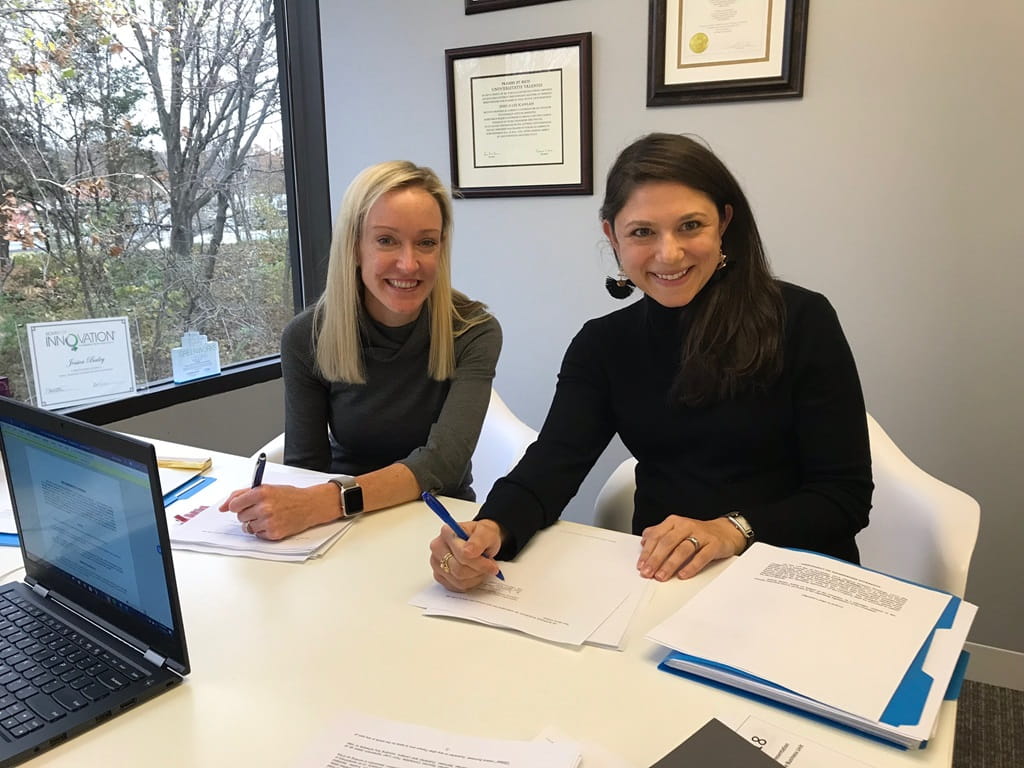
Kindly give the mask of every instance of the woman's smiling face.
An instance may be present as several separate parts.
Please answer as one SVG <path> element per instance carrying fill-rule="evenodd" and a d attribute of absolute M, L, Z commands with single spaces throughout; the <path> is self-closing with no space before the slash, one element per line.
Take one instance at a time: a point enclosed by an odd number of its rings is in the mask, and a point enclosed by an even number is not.
<path fill-rule="evenodd" d="M 431 194 L 421 187 L 404 187 L 389 192 L 380 197 L 367 212 L 360 240 L 359 264 L 362 281 L 365 287 L 364 301 L 367 312 L 373 319 L 386 326 L 402 326 L 417 318 L 436 281 L 443 223 L 440 207 Z"/>
<path fill-rule="evenodd" d="M 653 181 L 638 185 L 615 217 L 614 222 L 604 221 L 603 228 L 616 253 L 623 271 L 640 290 L 665 307 L 681 307 L 690 303 L 709 281 L 722 262 L 721 239 L 732 216 L 732 207 L 726 204 L 722 217 L 712 200 L 702 192 L 676 182 Z"/>

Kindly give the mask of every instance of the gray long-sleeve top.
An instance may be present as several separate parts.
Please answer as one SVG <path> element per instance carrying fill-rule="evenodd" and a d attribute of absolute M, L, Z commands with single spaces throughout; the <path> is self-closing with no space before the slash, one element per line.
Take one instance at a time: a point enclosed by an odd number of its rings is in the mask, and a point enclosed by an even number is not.
<path fill-rule="evenodd" d="M 474 500 L 470 462 L 489 402 L 491 386 L 502 341 L 500 325 L 493 317 L 455 337 L 456 370 L 452 379 L 438 382 L 428 377 L 429 315 L 425 310 L 415 322 L 396 328 L 380 325 L 364 314 L 362 339 L 366 384 L 352 384 L 326 380 L 315 364 L 313 331 L 313 308 L 296 315 L 282 334 L 281 358 L 286 400 L 285 437 L 285 460 L 287 464 L 325 472 L 358 475 L 401 462 L 411 470 L 422 490 L 431 490 L 453 497 Z"/>

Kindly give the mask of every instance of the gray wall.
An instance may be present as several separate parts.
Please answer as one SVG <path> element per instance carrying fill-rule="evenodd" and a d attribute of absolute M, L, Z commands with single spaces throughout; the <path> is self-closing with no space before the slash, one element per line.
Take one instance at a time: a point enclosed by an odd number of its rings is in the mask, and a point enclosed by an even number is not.
<path fill-rule="evenodd" d="M 805 91 L 803 99 L 692 107 L 645 108 L 647 3 L 640 0 L 573 0 L 466 17 L 460 1 L 377 0 L 321 3 L 332 190 L 335 205 L 353 173 L 373 162 L 402 156 L 433 167 L 450 179 L 443 49 L 591 30 L 594 36 L 594 165 L 598 188 L 615 154 L 632 139 L 654 129 L 703 135 L 740 178 L 755 208 L 775 269 L 782 277 L 826 293 L 837 308 L 858 360 L 869 409 L 915 463 L 979 499 L 984 513 L 967 596 L 982 606 L 971 639 L 1001 648 L 1024 650 L 1019 591 L 1024 579 L 1024 526 L 1020 524 L 1022 406 L 1024 367 L 1020 355 L 1024 310 L 1017 294 L 1024 281 L 1022 193 L 1024 117 L 1019 78 L 1024 62 L 1024 4 L 1011 0 L 965 5 L 949 0 L 814 2 L 811 7 Z M 489 303 L 503 324 L 506 339 L 496 385 L 510 406 L 535 428 L 543 421 L 562 351 L 584 320 L 617 307 L 601 288 L 612 259 L 599 234 L 599 196 L 456 201 L 455 276 L 457 287 Z M 587 521 L 599 483 L 622 455 L 620 446 L 604 459 L 567 514 Z"/>
<path fill-rule="evenodd" d="M 239 455 L 250 455 L 284 429 L 283 385 L 277 380 L 202 399 L 108 425 L 112 429 Z"/>
<path fill-rule="evenodd" d="M 1016 294 L 1024 283 L 1023 239 L 1024 115 L 1019 82 L 1024 60 L 1024 6 L 1017 0 L 973 4 L 969 14 L 951 0 L 815 2 L 811 8 L 805 98 L 778 102 L 648 109 L 644 106 L 647 4 L 641 0 L 574 0 L 466 17 L 458 0 L 366 0 L 357 3 L 321 2 L 333 196 L 336 203 L 352 174 L 374 161 L 405 156 L 449 175 L 443 60 L 444 48 L 586 31 L 594 32 L 595 177 L 600 180 L 619 148 L 649 130 L 691 131 L 705 137 L 740 177 L 754 206 L 778 274 L 826 293 L 838 309 L 858 361 L 869 408 L 908 455 L 922 467 L 980 499 L 982 524 L 967 595 L 981 606 L 972 641 L 1024 652 L 1019 590 L 1024 581 L 1020 434 L 1024 433 L 1024 367 L 1020 355 L 1024 306 Z M 596 221 L 600 196 L 456 201 L 455 274 L 457 286 L 492 305 L 506 333 L 496 386 L 513 409 L 536 428 L 542 423 L 563 349 L 584 320 L 619 306 L 604 294 L 600 282 L 612 263 Z M 117 428 L 237 453 L 250 453 L 282 428 L 281 383 L 272 382 L 122 422 Z M 600 465 L 566 516 L 587 521 L 600 483 L 622 455 L 619 446 Z"/>

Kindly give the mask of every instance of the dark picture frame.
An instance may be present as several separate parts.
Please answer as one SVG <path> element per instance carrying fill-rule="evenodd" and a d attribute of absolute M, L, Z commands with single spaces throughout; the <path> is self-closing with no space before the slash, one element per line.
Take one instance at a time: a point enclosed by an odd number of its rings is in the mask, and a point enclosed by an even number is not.
<path fill-rule="evenodd" d="M 724 51 L 716 56 L 712 38 L 730 35 L 730 24 L 715 22 L 702 25 L 701 12 L 710 5 L 699 0 L 679 0 L 670 4 L 679 14 L 668 20 L 669 0 L 649 0 L 647 106 L 658 106 L 801 97 L 803 92 L 809 0 L 770 0 L 766 3 L 767 13 L 766 28 L 762 34 L 763 49 L 743 58 L 730 60 Z M 698 58 L 707 51 L 712 57 L 712 61 L 702 61 Z M 743 30 L 759 29 L 756 23 L 746 25 Z"/>
<path fill-rule="evenodd" d="M 452 190 L 458 198 L 557 195 L 588 195 L 593 193 L 591 32 L 445 50 Z"/>
<path fill-rule="evenodd" d="M 465 0 L 465 14 L 468 15 L 477 13 L 481 13 L 525 6 L 555 2 L 560 0 Z"/>

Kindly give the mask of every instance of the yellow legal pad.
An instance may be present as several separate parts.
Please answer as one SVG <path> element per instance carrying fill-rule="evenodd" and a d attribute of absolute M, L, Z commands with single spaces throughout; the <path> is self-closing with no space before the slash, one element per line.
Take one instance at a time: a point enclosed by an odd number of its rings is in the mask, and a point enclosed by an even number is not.
<path fill-rule="evenodd" d="M 163 468 L 193 470 L 197 472 L 202 472 L 208 469 L 212 466 L 212 457 L 176 457 L 164 456 L 157 459 L 158 467 Z"/>

